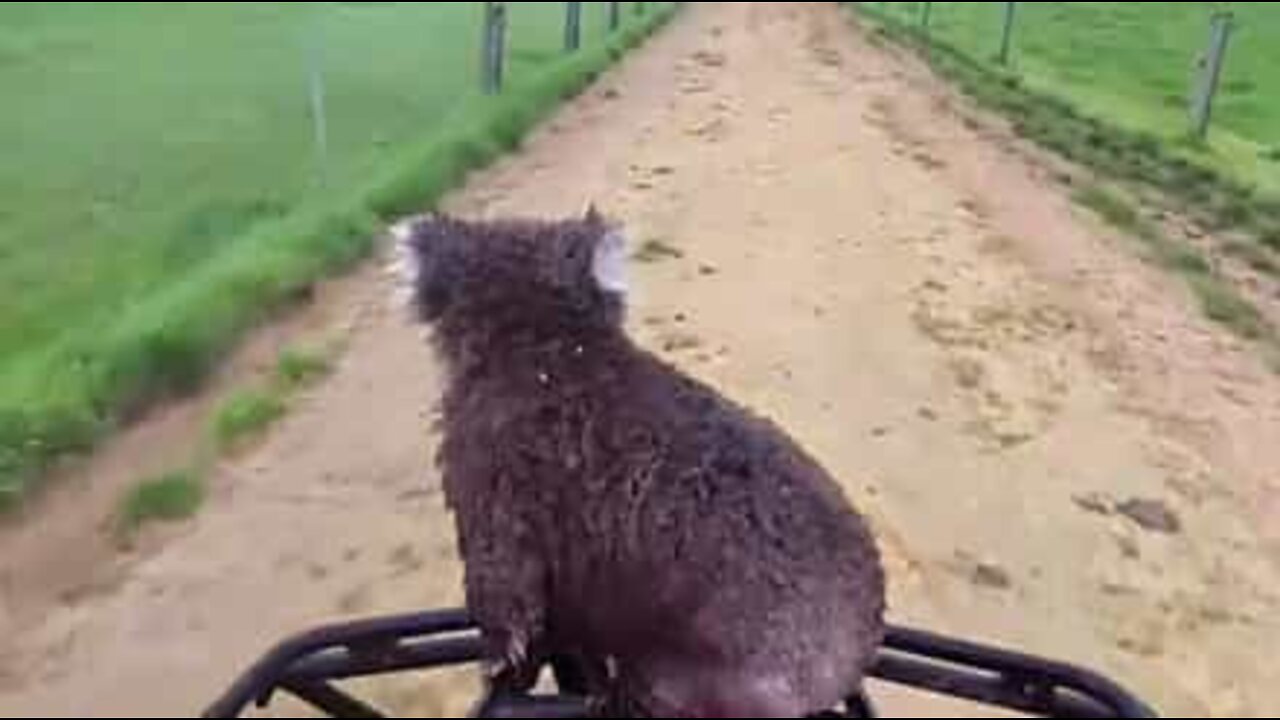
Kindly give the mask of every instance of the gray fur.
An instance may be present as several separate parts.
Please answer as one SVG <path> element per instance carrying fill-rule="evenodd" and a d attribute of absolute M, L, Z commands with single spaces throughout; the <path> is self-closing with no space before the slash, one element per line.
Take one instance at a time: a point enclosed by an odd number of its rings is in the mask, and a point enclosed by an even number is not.
<path fill-rule="evenodd" d="M 575 659 L 593 693 L 612 700 L 606 712 L 669 718 L 801 717 L 829 709 L 858 691 L 884 633 L 885 579 L 873 537 L 832 478 L 781 429 L 637 347 L 623 331 L 624 302 L 613 266 L 600 284 L 602 253 L 618 252 L 616 229 L 593 212 L 584 219 L 479 223 L 436 217 L 415 222 L 400 234 L 406 268 L 413 268 L 411 301 L 417 319 L 434 326 L 433 341 L 448 367 L 440 458 L 448 501 L 456 516 L 470 608 L 491 643 L 500 680 L 525 687 L 543 664 L 554 657 Z"/>

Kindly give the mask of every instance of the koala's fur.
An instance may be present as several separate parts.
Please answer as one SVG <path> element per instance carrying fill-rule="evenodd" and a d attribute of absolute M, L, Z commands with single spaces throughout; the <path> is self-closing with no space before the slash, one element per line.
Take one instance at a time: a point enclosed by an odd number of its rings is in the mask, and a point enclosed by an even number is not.
<path fill-rule="evenodd" d="M 440 458 L 448 502 L 456 515 L 470 609 L 491 644 L 499 676 L 516 685 L 530 684 L 538 668 L 553 658 L 573 658 L 594 695 L 612 698 L 609 712 L 668 718 L 802 717 L 830 709 L 857 692 L 884 634 L 885 578 L 873 537 L 831 477 L 777 426 L 733 403 L 636 346 L 624 332 L 623 266 L 626 249 L 616 229 L 593 212 L 584 218 L 561 221 L 468 222 L 432 216 L 401 228 L 400 247 L 415 318 L 434 327 L 434 344 L 448 367 Z"/>

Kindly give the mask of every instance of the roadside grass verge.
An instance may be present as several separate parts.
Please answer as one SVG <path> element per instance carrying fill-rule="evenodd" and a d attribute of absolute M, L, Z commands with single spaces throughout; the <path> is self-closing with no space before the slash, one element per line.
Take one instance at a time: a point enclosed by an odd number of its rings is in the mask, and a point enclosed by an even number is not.
<path fill-rule="evenodd" d="M 1258 270 L 1272 275 L 1280 265 L 1280 201 L 1195 157 L 1210 151 L 1191 142 L 1173 143 L 1155 135 L 1128 129 L 1086 114 L 1068 99 L 1029 88 L 1017 75 L 980 61 L 935 38 L 926 38 L 916 27 L 871 9 L 860 14 L 873 22 L 876 37 L 913 49 L 924 58 L 940 76 L 952 82 L 980 105 L 1007 117 L 1018 134 L 1078 164 L 1120 187 L 1155 191 L 1196 222 L 1237 238 L 1223 249 Z M 1280 330 L 1216 269 L 1201 250 L 1169 238 L 1127 194 L 1097 182 L 1077 188 L 1073 198 L 1115 227 L 1143 242 L 1155 262 L 1184 278 L 1206 315 L 1244 339 L 1257 342 L 1271 363 L 1280 369 Z"/>
<path fill-rule="evenodd" d="M 258 225 L 195 268 L 180 284 L 163 288 L 101 326 L 69 334 L 54 345 L 14 361 L 0 378 L 0 511 L 17 506 L 64 455 L 90 451 L 111 429 L 135 419 L 162 400 L 195 392 L 223 356 L 249 331 L 292 305 L 309 299 L 315 283 L 348 270 L 372 252 L 379 229 L 401 215 L 430 207 L 474 170 L 519 147 L 525 135 L 564 101 L 584 90 L 605 68 L 650 35 L 675 13 L 677 4 L 663 4 L 607 42 L 551 63 L 537 78 L 511 87 L 499 97 L 468 96 L 426 139 L 402 148 L 398 161 L 376 173 L 363 187 L 319 196 L 285 216 Z M 257 420 L 267 414 L 257 407 L 249 416 Z"/>

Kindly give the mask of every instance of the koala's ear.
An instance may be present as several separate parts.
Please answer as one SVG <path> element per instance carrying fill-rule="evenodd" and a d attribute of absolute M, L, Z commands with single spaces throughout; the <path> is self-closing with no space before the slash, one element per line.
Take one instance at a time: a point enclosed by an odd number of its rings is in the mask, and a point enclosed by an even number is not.
<path fill-rule="evenodd" d="M 459 222 L 443 216 L 433 214 L 404 220 L 391 228 L 392 249 L 389 271 L 394 283 L 397 303 L 418 312 L 430 292 L 440 292 L 439 287 L 432 289 L 434 273 L 438 271 L 438 257 L 441 247 L 451 237 L 464 230 Z"/>
<path fill-rule="evenodd" d="M 629 289 L 628 278 L 628 243 L 624 234 L 619 229 L 611 228 L 602 235 L 595 245 L 592 263 L 592 275 L 598 287 L 605 292 L 617 295 L 626 295 Z"/>
<path fill-rule="evenodd" d="M 397 304 L 411 307 L 416 300 L 422 277 L 422 260 L 418 238 L 422 219 L 410 219 L 400 222 L 391 228 L 391 236 L 392 242 L 391 259 L 386 271 L 395 286 L 395 297 Z"/>

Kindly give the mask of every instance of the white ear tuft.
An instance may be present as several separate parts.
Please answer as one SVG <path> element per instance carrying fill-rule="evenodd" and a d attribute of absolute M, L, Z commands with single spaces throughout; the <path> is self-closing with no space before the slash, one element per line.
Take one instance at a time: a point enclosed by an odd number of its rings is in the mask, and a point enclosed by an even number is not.
<path fill-rule="evenodd" d="M 410 306 L 415 298 L 420 284 L 422 270 L 421 259 L 414 245 L 415 229 L 415 220 L 406 220 L 391 227 L 391 236 L 393 240 L 392 258 L 387 269 L 395 284 L 394 298 L 396 306 Z"/>
<path fill-rule="evenodd" d="M 629 292 L 628 274 L 628 244 L 624 235 L 619 230 L 611 230 L 600 240 L 595 249 L 592 266 L 592 272 L 595 280 L 600 288 L 607 292 L 623 296 Z"/>

